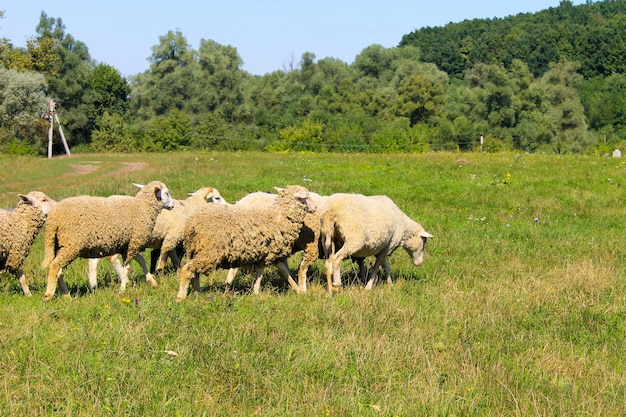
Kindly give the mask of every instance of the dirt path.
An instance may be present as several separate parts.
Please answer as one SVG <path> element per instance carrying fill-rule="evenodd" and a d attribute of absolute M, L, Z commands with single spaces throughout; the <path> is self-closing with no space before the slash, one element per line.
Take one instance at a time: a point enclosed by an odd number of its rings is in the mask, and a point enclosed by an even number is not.
<path fill-rule="evenodd" d="M 148 163 L 144 162 L 121 162 L 121 167 L 115 170 L 104 175 L 108 177 L 113 176 L 126 174 L 132 172 L 141 170 L 148 166 Z M 73 171 L 65 174 L 64 176 L 86 175 L 96 171 L 101 167 L 98 165 L 101 161 L 96 161 L 96 162 L 88 164 L 70 164 L 69 166 L 74 169 Z"/>

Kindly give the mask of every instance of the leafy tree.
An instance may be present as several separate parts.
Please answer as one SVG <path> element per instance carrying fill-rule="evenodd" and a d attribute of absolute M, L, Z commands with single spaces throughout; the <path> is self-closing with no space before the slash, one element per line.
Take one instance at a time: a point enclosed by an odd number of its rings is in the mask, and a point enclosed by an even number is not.
<path fill-rule="evenodd" d="M 65 32 L 65 27 L 60 18 L 51 18 L 42 11 L 39 23 L 36 28 L 37 37 L 27 43 L 27 54 L 32 61 L 33 69 L 45 74 L 48 87 L 48 94 L 56 100 L 58 115 L 64 127 L 65 136 L 71 146 L 82 143 L 89 143 L 91 136 L 91 132 L 96 124 L 95 97 L 88 84 L 89 75 L 93 67 L 86 45 Z"/>
<path fill-rule="evenodd" d="M 567 61 L 563 61 L 551 65 L 551 69 L 539 81 L 546 90 L 547 100 L 549 105 L 547 114 L 553 119 L 556 130 L 554 133 L 557 140 L 556 151 L 560 153 L 579 152 L 592 143 L 594 138 L 587 132 L 587 125 L 583 107 L 576 89 L 582 78 L 577 72 L 579 64 Z"/>
<path fill-rule="evenodd" d="M 188 146 L 191 140 L 192 121 L 187 114 L 177 109 L 173 109 L 166 115 L 159 116 L 151 119 L 147 129 L 147 135 L 148 139 L 143 145 L 146 151 L 174 151 L 184 149 Z"/>
<path fill-rule="evenodd" d="M 129 129 L 128 123 L 124 116 L 117 112 L 110 113 L 107 110 L 98 120 L 96 127 L 92 134 L 92 140 L 90 145 L 90 149 L 97 152 L 125 152 L 136 151 L 138 147 L 135 139 Z"/>
<path fill-rule="evenodd" d="M 29 72 L 19 72 L 12 69 L 5 69 L 0 66 L 0 144 L 6 144 L 7 140 L 14 138 L 29 138 L 30 144 L 35 145 L 39 142 L 35 139 L 38 135 L 37 128 L 42 128 L 43 124 L 39 117 L 43 112 L 47 99 L 45 93 L 45 78 L 40 74 Z M 41 129 L 42 138 L 45 130 Z"/>
<path fill-rule="evenodd" d="M 96 112 L 101 115 L 106 111 L 123 114 L 127 109 L 128 97 L 130 93 L 130 88 L 127 82 L 121 75 L 118 70 L 111 66 L 106 64 L 98 64 L 89 75 L 88 84 L 97 96 L 97 101 L 95 102 Z"/>
<path fill-rule="evenodd" d="M 201 39 L 198 54 L 200 67 L 202 71 L 202 82 L 201 98 L 208 111 L 215 112 L 227 120 L 235 120 L 243 103 L 243 96 L 242 87 L 244 79 L 244 73 L 240 68 L 243 62 L 234 47 L 227 45 L 222 45 L 212 40 Z"/>

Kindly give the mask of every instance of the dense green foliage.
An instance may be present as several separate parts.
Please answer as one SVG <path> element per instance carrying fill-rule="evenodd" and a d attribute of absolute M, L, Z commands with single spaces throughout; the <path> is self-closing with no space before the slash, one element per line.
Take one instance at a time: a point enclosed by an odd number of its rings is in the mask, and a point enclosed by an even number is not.
<path fill-rule="evenodd" d="M 7 74 L 21 75 L 4 77 L 7 88 L 0 98 L 0 151 L 7 151 L 7 144 L 18 141 L 33 152 L 42 152 L 46 145 L 45 122 L 25 124 L 18 116 L 30 111 L 31 119 L 39 115 L 32 108 L 42 95 L 54 99 L 71 147 L 84 151 L 261 150 L 273 151 L 292 150 L 398 153 L 479 148 L 487 151 L 510 150 L 556 153 L 606 153 L 626 142 L 626 112 L 623 100 L 626 83 L 626 23 L 626 0 L 605 0 L 577 6 L 566 0 L 559 5 L 536 13 L 490 19 L 475 19 L 433 28 L 427 27 L 405 35 L 397 47 L 387 48 L 375 44 L 367 47 L 349 64 L 331 57 L 319 59 L 308 51 L 290 68 L 256 77 L 241 69 L 242 61 L 235 47 L 202 38 L 196 51 L 178 29 L 161 36 L 151 52 L 149 70 L 124 79 L 114 67 L 92 61 L 86 45 L 68 34 L 62 20 L 42 13 L 35 35 L 24 48 L 14 48 L 8 39 L 0 39 L 0 68 Z M 44 76 L 46 85 L 30 83 L 21 101 L 12 96 L 20 89 L 19 78 Z M 22 102 L 22 108 L 13 111 L 8 104 Z"/>
<path fill-rule="evenodd" d="M 368 292 L 353 280 L 357 272 L 348 261 L 341 267 L 346 288 L 339 294 L 327 296 L 321 260 L 311 268 L 309 291 L 300 296 L 289 290 L 274 268 L 268 268 L 260 296 L 250 293 L 253 276 L 242 274 L 235 280 L 235 292 L 224 291 L 225 270 L 200 278 L 204 292 L 175 305 L 178 275 L 173 270 L 158 278 L 160 288 L 149 287 L 136 268 L 126 293 L 118 293 L 119 283 L 107 261 L 100 262 L 99 289 L 88 292 L 85 260 L 73 261 L 65 275 L 73 299 L 55 298 L 47 304 L 42 301 L 45 286 L 41 234 L 24 266 L 34 297 L 24 297 L 15 278 L 3 273 L 0 285 L 0 414 L 4 416 L 303 416 L 622 416 L 626 414 L 626 327 L 625 210 L 626 162 L 622 159 L 572 155 L 457 153 L 446 152 L 410 155 L 229 152 L 141 154 L 78 154 L 65 158 L 16 157 L 0 155 L 0 208 L 15 206 L 18 194 L 37 188 L 58 200 L 75 194 L 135 194 L 131 182 L 164 181 L 177 199 L 203 186 L 216 186 L 231 203 L 251 191 L 269 191 L 276 185 L 302 184 L 319 193 L 348 192 L 389 195 L 402 209 L 435 236 L 428 242 L 424 264 L 416 269 L 405 252 L 399 249 L 390 259 L 394 284 L 381 283 Z M 293 274 L 297 269 L 297 256 L 289 264 Z"/>

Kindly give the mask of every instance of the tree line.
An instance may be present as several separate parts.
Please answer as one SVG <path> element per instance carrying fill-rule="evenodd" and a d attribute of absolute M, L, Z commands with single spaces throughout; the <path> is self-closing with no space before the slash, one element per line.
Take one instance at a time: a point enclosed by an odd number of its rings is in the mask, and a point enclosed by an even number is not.
<path fill-rule="evenodd" d="M 513 150 L 556 153 L 605 153 L 626 143 L 626 62 L 626 0 L 608 0 L 575 6 L 569 1 L 534 14 L 521 14 L 500 19 L 474 19 L 435 28 L 426 27 L 404 36 L 397 47 L 368 46 L 349 64 L 334 58 L 317 59 L 313 52 L 305 52 L 295 66 L 259 76 L 244 71 L 236 48 L 201 38 L 198 49 L 194 51 L 179 29 L 160 36 L 149 57 L 149 69 L 125 79 L 115 67 L 92 60 L 87 45 L 68 34 L 61 18 L 48 17 L 43 11 L 33 36 L 23 48 L 14 47 L 9 39 L 0 39 L 0 152 L 45 154 L 48 121 L 41 118 L 48 100 L 53 98 L 70 147 L 75 150 L 101 152 L 199 150 L 236 150 L 346 152 L 421 152 L 443 150 Z"/>

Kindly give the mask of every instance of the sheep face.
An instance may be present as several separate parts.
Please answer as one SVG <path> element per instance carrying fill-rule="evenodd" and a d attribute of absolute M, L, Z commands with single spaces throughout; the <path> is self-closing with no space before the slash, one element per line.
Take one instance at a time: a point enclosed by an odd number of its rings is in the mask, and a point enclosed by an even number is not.
<path fill-rule="evenodd" d="M 22 202 L 26 203 L 38 208 L 42 211 L 44 215 L 48 216 L 47 215 L 56 203 L 56 201 L 52 199 L 45 194 L 41 192 L 37 191 L 32 191 L 25 195 L 19 193 L 18 196 Z"/>
<path fill-rule="evenodd" d="M 433 237 L 431 234 L 423 230 L 421 230 L 408 239 L 404 247 L 407 252 L 411 258 L 415 266 L 421 266 L 423 262 L 424 258 L 424 251 L 427 243 L 427 239 Z"/>
<path fill-rule="evenodd" d="M 174 206 L 174 200 L 171 195 L 168 189 L 164 184 L 162 189 L 155 188 L 155 195 L 157 199 L 157 200 L 162 202 L 164 208 L 171 210 Z"/>
<path fill-rule="evenodd" d="M 222 197 L 219 191 L 212 187 L 205 187 L 190 195 L 198 193 L 204 193 L 204 199 L 207 203 L 220 204 L 228 204 Z"/>
<path fill-rule="evenodd" d="M 154 181 L 145 185 L 134 183 L 132 184 L 141 189 L 139 193 L 140 193 L 146 189 L 150 190 L 154 190 L 155 196 L 157 200 L 162 203 L 164 208 L 171 210 L 174 206 L 174 200 L 171 195 L 169 190 L 165 184 L 158 181 Z"/>
<path fill-rule="evenodd" d="M 310 193 L 305 187 L 299 186 L 291 186 L 287 188 L 292 191 L 292 195 L 299 201 L 306 206 L 309 213 L 313 213 L 317 210 L 317 206 L 311 197 Z M 273 187 L 280 193 L 284 193 L 287 189 L 282 188 L 278 187 Z"/>

